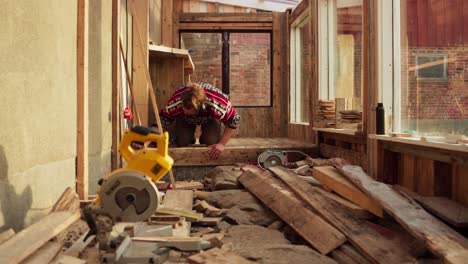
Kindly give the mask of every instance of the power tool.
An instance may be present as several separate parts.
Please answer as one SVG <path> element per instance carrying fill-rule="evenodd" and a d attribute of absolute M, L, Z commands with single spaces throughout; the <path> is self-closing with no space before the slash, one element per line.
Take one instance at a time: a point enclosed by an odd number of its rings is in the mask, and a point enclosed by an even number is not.
<path fill-rule="evenodd" d="M 115 170 L 105 179 L 99 181 L 100 187 L 96 201 L 83 210 L 84 217 L 90 228 L 88 235 L 85 240 L 90 236 L 96 234 L 101 249 L 105 250 L 108 245 L 108 236 L 115 222 L 123 221 L 128 222 L 134 222 L 147 220 L 157 209 L 161 199 L 155 183 L 163 177 L 171 168 L 173 164 L 173 160 L 168 154 L 168 147 L 169 135 L 167 132 L 159 133 L 153 129 L 141 126 L 135 126 L 125 132 L 119 146 L 119 151 L 126 163 L 125 167 Z M 140 146 L 139 149 L 135 149 L 135 145 Z"/>

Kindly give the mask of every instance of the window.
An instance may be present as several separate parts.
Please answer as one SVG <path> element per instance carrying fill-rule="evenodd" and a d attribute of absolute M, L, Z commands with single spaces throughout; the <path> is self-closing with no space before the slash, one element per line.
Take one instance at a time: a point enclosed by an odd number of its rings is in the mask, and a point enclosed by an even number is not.
<path fill-rule="evenodd" d="M 311 65 L 309 65 L 310 60 L 308 59 L 310 55 L 310 24 L 307 16 L 298 20 L 298 23 L 292 24 L 290 35 L 290 97 L 290 121 L 293 123 L 301 123 L 308 124 L 310 113 L 310 92 L 311 88 L 310 77 Z"/>
<path fill-rule="evenodd" d="M 458 134 L 468 135 L 468 38 L 466 32 L 468 19 L 460 10 L 468 10 L 468 1 L 449 3 L 443 0 L 429 1 L 423 1 L 379 0 L 379 9 L 393 9 L 393 13 L 380 11 L 380 24 L 388 24 L 393 27 L 393 31 L 385 33 L 393 41 L 380 41 L 380 49 L 394 49 L 392 61 L 380 62 L 382 69 L 387 63 L 392 65 L 391 72 L 380 72 L 381 78 L 386 78 L 393 81 L 393 85 L 382 90 L 384 104 L 393 106 L 393 125 L 390 129 L 397 132 L 406 131 L 413 131 L 422 136 L 433 135 Z"/>
<path fill-rule="evenodd" d="M 195 70 L 193 75 L 191 75 L 191 81 L 198 82 L 196 81 L 206 82 L 212 84 L 230 96 L 230 100 L 234 106 L 271 106 L 272 99 L 271 94 L 271 36 L 270 32 L 224 32 L 185 32 L 181 33 L 181 47 L 189 51 L 195 66 Z"/>
<path fill-rule="evenodd" d="M 362 52 L 363 48 L 363 4 L 362 0 L 321 0 L 319 7 L 319 62 L 320 66 L 319 77 L 319 99 L 335 100 L 335 106 L 336 112 L 347 110 L 352 110 L 353 116 L 345 115 L 338 115 L 337 117 L 341 123 L 352 123 L 349 128 L 356 128 L 357 124 L 361 122 L 362 108 L 363 78 L 363 56 Z"/>

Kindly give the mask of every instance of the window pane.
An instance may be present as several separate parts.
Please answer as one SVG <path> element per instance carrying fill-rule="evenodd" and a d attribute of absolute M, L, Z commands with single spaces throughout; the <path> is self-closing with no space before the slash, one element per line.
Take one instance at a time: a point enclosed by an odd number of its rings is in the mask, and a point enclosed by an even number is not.
<path fill-rule="evenodd" d="M 400 1 L 400 16 L 401 32 L 399 41 L 401 53 L 399 58 L 401 70 L 399 78 L 400 92 L 400 126 L 402 131 L 409 130 L 418 131 L 421 135 L 442 134 L 468 134 L 468 33 L 468 17 L 464 16 L 462 10 L 468 10 L 468 1 Z"/>
<path fill-rule="evenodd" d="M 229 47 L 230 55 L 230 95 L 232 104 L 236 106 L 269 106 L 271 101 L 270 64 L 270 33 L 230 33 L 230 43 Z"/>
<path fill-rule="evenodd" d="M 222 54 L 222 33 L 181 33 L 181 48 L 189 50 L 191 56 L 195 67 L 195 71 L 190 78 L 192 82 L 205 82 L 213 85 L 222 91 L 222 62 L 221 58 Z"/>
<path fill-rule="evenodd" d="M 363 14 L 362 1 L 335 0 L 334 24 L 334 33 L 331 38 L 332 52 L 330 60 L 332 64 L 330 69 L 333 82 L 334 98 L 342 98 L 337 106 L 337 110 L 353 110 L 362 111 L 362 75 L 362 50 L 363 26 L 362 27 Z"/>
<path fill-rule="evenodd" d="M 311 68 L 310 61 L 310 47 L 311 43 L 310 38 L 310 25 L 308 17 L 302 19 L 300 23 L 294 26 L 291 31 L 290 56 L 290 102 L 290 114 L 291 122 L 296 123 L 308 123 L 310 119 L 310 92 L 311 88 L 310 77 Z"/>

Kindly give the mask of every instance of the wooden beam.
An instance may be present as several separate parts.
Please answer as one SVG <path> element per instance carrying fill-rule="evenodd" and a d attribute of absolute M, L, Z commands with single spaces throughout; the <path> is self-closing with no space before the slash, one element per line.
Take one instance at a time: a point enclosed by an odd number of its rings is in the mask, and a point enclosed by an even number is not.
<path fill-rule="evenodd" d="M 272 13 L 183 13 L 179 15 L 179 23 L 194 23 L 192 22 L 204 23 L 208 22 L 215 23 L 251 23 L 255 22 L 259 23 L 263 23 L 267 22 L 272 23 L 273 21 L 273 17 Z"/>
<path fill-rule="evenodd" d="M 277 137 L 281 136 L 281 105 L 282 75 L 282 67 L 285 66 L 281 63 L 282 53 L 282 41 L 287 41 L 282 39 L 281 24 L 281 14 L 276 12 L 273 15 L 273 27 L 272 34 L 273 40 L 272 49 L 273 47 L 272 55 L 273 53 L 272 68 L 273 92 L 272 96 L 273 106 L 273 118 L 272 122 L 273 132 L 272 136 Z"/>
<path fill-rule="evenodd" d="M 391 189 L 388 185 L 376 181 L 372 179 L 363 171 L 361 167 L 343 164 L 341 160 L 337 160 L 336 165 L 342 173 L 364 192 L 380 203 L 391 216 L 399 223 L 411 234 L 425 244 L 429 250 L 437 256 L 441 257 L 446 263 L 465 263 L 468 258 L 468 240 L 441 222 L 421 208 L 415 201 L 408 197 L 400 195 Z"/>
<path fill-rule="evenodd" d="M 57 242 L 53 242 L 49 241 L 30 256 L 24 261 L 21 263 L 24 264 L 49 263 L 57 255 L 62 248 L 62 244 L 61 244 Z"/>
<path fill-rule="evenodd" d="M 220 263 L 233 264 L 252 264 L 254 263 L 234 253 L 218 248 L 215 248 L 193 255 L 187 258 L 188 262 L 192 264 L 216 264 Z"/>
<path fill-rule="evenodd" d="M 272 30 L 272 23 L 267 22 L 263 22 L 257 23 L 258 22 L 242 23 L 237 22 L 221 23 L 196 23 L 191 22 L 187 23 L 179 23 L 179 30 L 263 30 L 267 31 L 268 30 Z"/>
<path fill-rule="evenodd" d="M 284 221 L 287 223 L 308 242 L 321 253 L 325 255 L 345 242 L 346 240 L 344 235 L 310 210 L 286 188 L 282 182 L 275 180 L 269 172 L 262 174 L 245 171 L 238 179 L 246 188 L 267 206 Z"/>
<path fill-rule="evenodd" d="M 274 174 L 289 186 L 294 193 L 314 209 L 322 218 L 342 232 L 352 244 L 356 246 L 365 255 L 376 263 L 397 263 L 414 262 L 415 260 L 407 249 L 407 247 L 398 241 L 387 238 L 370 227 L 365 221 L 351 215 L 345 207 L 329 199 L 328 198 L 291 172 L 284 168 L 279 166 L 269 168 Z"/>
<path fill-rule="evenodd" d="M 89 10 L 89 4 L 88 0 L 78 0 L 77 43 L 77 146 L 76 187 L 80 199 L 87 199 L 88 195 L 88 154 L 89 150 L 88 143 L 88 125 L 89 121 L 88 104 L 88 54 Z"/>
<path fill-rule="evenodd" d="M 120 69 L 119 43 L 120 35 L 119 37 L 120 9 L 120 0 L 112 0 L 112 96 L 112 103 L 111 109 L 112 123 L 112 127 L 111 166 L 111 171 L 115 170 L 120 167 L 118 147 L 120 139 L 120 117 L 119 104 L 120 106 L 119 97 Z M 130 78 L 128 75 L 126 79 Z"/>
<path fill-rule="evenodd" d="M 162 19 L 161 23 L 162 37 L 162 45 L 169 47 L 173 47 L 173 15 L 173 1 L 161 1 L 161 13 Z"/>
<path fill-rule="evenodd" d="M 42 219 L 23 230 L 13 237 L 4 243 L 0 245 L 0 263 L 8 264 L 9 263 L 17 263 L 23 261 L 34 252 L 45 244 L 49 240 L 54 237 L 78 219 L 80 218 L 80 212 L 55 212 L 48 215 Z"/>

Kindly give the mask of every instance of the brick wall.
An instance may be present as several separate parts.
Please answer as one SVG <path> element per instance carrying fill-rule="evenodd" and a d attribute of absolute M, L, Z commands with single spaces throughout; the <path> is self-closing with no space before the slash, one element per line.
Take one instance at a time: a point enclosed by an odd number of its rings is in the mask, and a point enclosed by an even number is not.
<path fill-rule="evenodd" d="M 230 33 L 230 92 L 231 102 L 236 106 L 266 106 L 270 105 L 271 97 L 271 71 L 270 64 L 271 60 L 270 43 L 270 33 Z M 201 81 L 210 83 L 216 86 L 217 88 L 222 89 L 222 37 L 221 33 L 182 33 L 183 47 L 190 49 L 190 53 L 195 66 L 195 72 L 191 77 L 191 81 Z"/>
<path fill-rule="evenodd" d="M 270 54 L 270 33 L 230 33 L 230 94 L 233 105 L 250 106 L 270 106 L 271 94 L 270 76 L 271 72 L 270 63 L 271 59 Z"/>
<path fill-rule="evenodd" d="M 468 115 L 468 47 L 408 47 L 402 49 L 401 94 L 401 117 L 403 123 L 414 123 L 413 120 L 426 120 L 426 122 L 432 121 L 435 127 L 438 121 L 446 122 L 448 120 L 466 120 Z M 454 58 L 458 59 L 453 62 L 449 62 L 447 66 L 447 80 L 436 81 L 418 80 L 414 70 L 409 71 L 409 68 L 416 65 L 416 57 L 421 54 L 426 54 L 447 55 L 449 59 Z M 439 132 L 453 133 L 451 127 L 440 127 L 433 129 Z M 409 125 L 411 130 L 414 126 Z"/>

